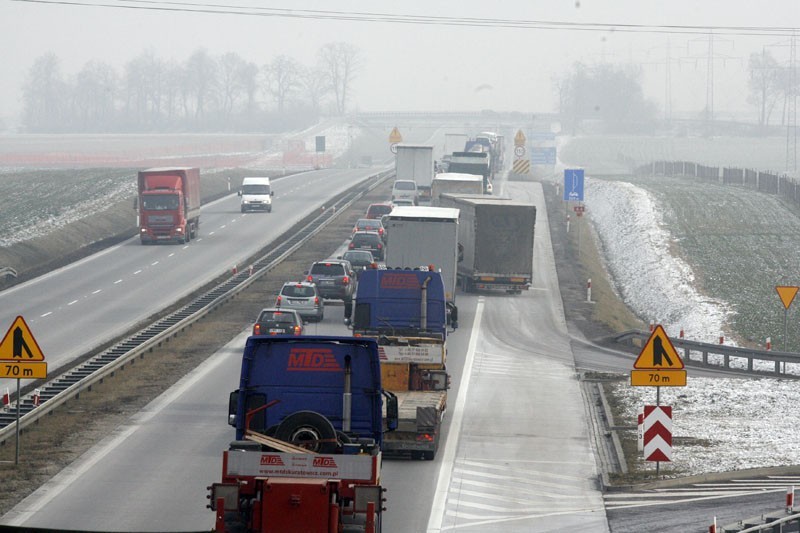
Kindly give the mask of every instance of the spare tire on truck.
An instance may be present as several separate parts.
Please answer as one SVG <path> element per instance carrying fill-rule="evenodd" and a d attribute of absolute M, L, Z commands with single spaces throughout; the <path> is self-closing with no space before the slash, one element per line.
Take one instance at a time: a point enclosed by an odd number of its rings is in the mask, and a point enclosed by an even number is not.
<path fill-rule="evenodd" d="M 288 416 L 280 423 L 275 431 L 274 437 L 280 440 L 291 443 L 321 454 L 331 454 L 336 453 L 339 445 L 337 441 L 337 433 L 331 422 L 325 416 L 313 411 L 298 411 Z"/>

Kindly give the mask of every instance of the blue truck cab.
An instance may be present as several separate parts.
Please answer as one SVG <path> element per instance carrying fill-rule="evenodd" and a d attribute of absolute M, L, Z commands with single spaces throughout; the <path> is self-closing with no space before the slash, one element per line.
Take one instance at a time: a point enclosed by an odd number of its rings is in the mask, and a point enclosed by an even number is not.
<path fill-rule="evenodd" d="M 420 270 L 398 269 L 367 269 L 360 274 L 353 314 L 352 325 L 355 333 L 367 336 L 389 335 L 396 336 L 434 336 L 442 341 L 446 341 L 447 329 L 447 310 L 444 285 L 441 274 L 425 268 Z"/>
<path fill-rule="evenodd" d="M 380 451 L 384 432 L 397 426 L 397 400 L 393 394 L 382 390 L 379 354 L 376 340 L 363 338 L 324 336 L 251 336 L 247 340 L 243 355 L 239 388 L 230 394 L 229 423 L 236 428 L 236 440 L 244 440 L 248 431 L 300 445 L 321 453 L 342 453 L 343 444 L 371 443 Z M 383 402 L 386 398 L 386 422 L 384 426 Z"/>

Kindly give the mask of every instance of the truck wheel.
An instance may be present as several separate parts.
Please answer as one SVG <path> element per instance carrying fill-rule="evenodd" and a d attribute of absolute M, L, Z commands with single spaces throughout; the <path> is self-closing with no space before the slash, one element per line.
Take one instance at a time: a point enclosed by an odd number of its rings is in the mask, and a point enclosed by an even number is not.
<path fill-rule="evenodd" d="M 331 454 L 336 452 L 338 447 L 336 431 L 330 421 L 321 414 L 311 411 L 298 411 L 286 417 L 280 424 L 275 432 L 275 438 L 301 446 L 315 452 L 323 454 Z"/>

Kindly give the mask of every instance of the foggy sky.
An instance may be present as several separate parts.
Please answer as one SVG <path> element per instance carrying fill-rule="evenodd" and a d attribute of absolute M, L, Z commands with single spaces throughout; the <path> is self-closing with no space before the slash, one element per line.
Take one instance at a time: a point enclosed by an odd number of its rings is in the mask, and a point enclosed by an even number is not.
<path fill-rule="evenodd" d="M 633 34 L 616 31 L 582 31 L 460 27 L 184 13 L 69 6 L 0 0 L 0 49 L 4 50 L 0 80 L 0 117 L 13 124 L 21 108 L 21 86 L 34 59 L 52 50 L 61 58 L 63 75 L 75 75 L 89 59 L 110 62 L 120 74 L 126 62 L 149 49 L 159 58 L 183 61 L 200 46 L 216 56 L 231 51 L 261 66 L 282 53 L 308 66 L 314 63 L 318 49 L 327 42 L 345 41 L 359 47 L 364 63 L 354 87 L 353 104 L 360 110 L 481 110 L 551 111 L 557 106 L 551 78 L 567 71 L 576 60 L 592 65 L 601 62 L 642 64 L 645 95 L 662 107 L 665 99 L 665 64 L 668 39 L 672 58 L 672 105 L 674 114 L 701 113 L 706 101 L 707 39 L 699 35 Z M 626 24 L 800 27 L 800 3 L 796 0 L 769 0 L 763 3 L 740 0 L 579 0 L 502 0 L 498 1 L 450 0 L 359 1 L 351 0 L 218 0 L 216 4 L 462 17 Z M 788 60 L 789 51 L 787 38 L 740 36 L 725 36 L 715 40 L 715 107 L 718 118 L 729 112 L 755 113 L 747 102 L 747 57 L 764 46 L 780 61 Z"/>

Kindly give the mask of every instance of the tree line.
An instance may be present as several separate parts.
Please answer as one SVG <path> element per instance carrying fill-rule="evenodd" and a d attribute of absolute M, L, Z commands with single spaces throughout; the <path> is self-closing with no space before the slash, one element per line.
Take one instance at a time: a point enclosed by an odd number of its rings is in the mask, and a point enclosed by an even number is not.
<path fill-rule="evenodd" d="M 361 66 L 361 55 L 357 48 L 345 42 L 333 42 L 320 47 L 315 65 L 306 66 L 286 55 L 280 55 L 261 65 L 245 60 L 234 51 L 214 56 L 203 48 L 196 49 L 184 62 L 163 60 L 150 49 L 128 61 L 120 71 L 105 61 L 89 60 L 77 74 L 65 76 L 57 53 L 49 52 L 36 59 L 28 72 L 23 88 L 23 128 L 28 133 L 157 132 L 248 131 L 273 132 L 302 127 L 316 122 L 321 114 L 344 114 L 352 100 L 352 87 Z"/>

